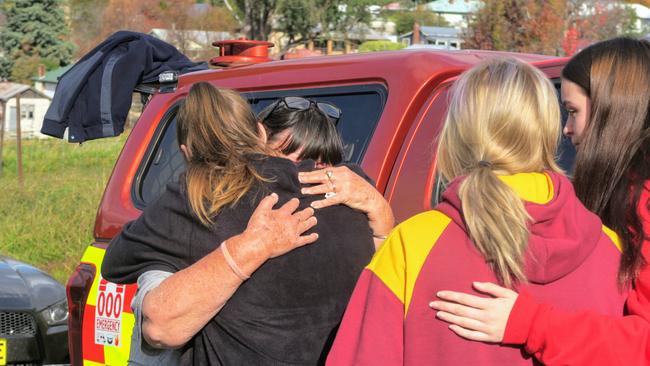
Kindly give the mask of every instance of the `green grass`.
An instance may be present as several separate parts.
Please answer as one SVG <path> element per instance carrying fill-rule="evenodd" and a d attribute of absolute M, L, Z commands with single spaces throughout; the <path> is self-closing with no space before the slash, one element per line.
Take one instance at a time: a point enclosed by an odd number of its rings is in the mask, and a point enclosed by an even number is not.
<path fill-rule="evenodd" d="M 80 146 L 56 139 L 34 140 L 22 140 L 24 185 L 20 187 L 17 176 L 16 147 L 15 141 L 6 140 L 3 153 L 4 166 L 0 178 L 0 253 L 26 262 L 44 270 L 64 284 L 78 263 L 83 251 L 91 243 L 96 212 L 107 181 L 128 134 L 124 133 L 121 137 L 89 141 Z"/>

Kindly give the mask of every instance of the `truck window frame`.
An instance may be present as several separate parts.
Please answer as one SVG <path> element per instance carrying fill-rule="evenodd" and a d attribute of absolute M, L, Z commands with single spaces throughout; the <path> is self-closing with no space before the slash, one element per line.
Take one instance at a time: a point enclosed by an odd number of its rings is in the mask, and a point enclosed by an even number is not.
<path fill-rule="evenodd" d="M 369 128 L 367 137 L 358 154 L 358 162 L 362 161 L 382 115 L 388 98 L 388 90 L 384 84 L 373 82 L 366 84 L 356 84 L 340 86 L 324 86 L 304 88 L 241 92 L 242 96 L 247 99 L 256 113 L 262 109 L 257 105 L 262 101 L 270 101 L 285 96 L 298 96 L 315 97 L 327 95 L 334 95 L 338 96 L 358 94 L 375 93 L 379 96 L 379 108 L 377 117 Z M 151 166 L 157 158 L 160 146 L 168 130 L 175 120 L 178 110 L 184 98 L 182 98 L 170 106 L 160 120 L 149 143 L 136 172 L 131 188 L 131 200 L 137 209 L 142 210 L 150 203 L 143 198 L 143 189 L 144 181 Z"/>

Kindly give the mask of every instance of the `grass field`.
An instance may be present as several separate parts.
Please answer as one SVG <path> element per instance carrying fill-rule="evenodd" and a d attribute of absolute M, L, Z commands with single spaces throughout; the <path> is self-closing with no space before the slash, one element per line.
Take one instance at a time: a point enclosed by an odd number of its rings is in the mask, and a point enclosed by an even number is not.
<path fill-rule="evenodd" d="M 6 140 L 3 155 L 4 165 L 0 179 L 0 253 L 24 261 L 48 272 L 59 281 L 65 283 L 77 264 L 85 248 L 91 241 L 96 211 L 106 183 L 111 173 L 116 160 L 126 139 L 127 132 L 120 137 L 90 141 L 80 145 L 56 139 L 34 140 L 23 140 L 24 188 L 19 187 L 16 168 L 16 141 Z"/>

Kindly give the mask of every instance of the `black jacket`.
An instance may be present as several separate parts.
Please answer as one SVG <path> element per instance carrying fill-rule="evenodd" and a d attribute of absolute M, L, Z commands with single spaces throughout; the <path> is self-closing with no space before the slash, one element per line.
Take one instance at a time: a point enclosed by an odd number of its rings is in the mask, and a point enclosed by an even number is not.
<path fill-rule="evenodd" d="M 139 84 L 157 82 L 158 75 L 163 72 L 173 70 L 183 73 L 207 68 L 206 63 L 193 63 L 173 46 L 146 34 L 126 31 L 119 31 L 112 35 L 79 60 L 74 66 L 63 75 L 59 81 L 51 104 L 45 116 L 41 132 L 54 137 L 63 138 L 65 129 L 69 127 L 68 138 L 69 142 L 78 142 L 105 137 L 117 136 L 122 133 L 131 103 L 134 87 Z"/>
<path fill-rule="evenodd" d="M 315 229 L 320 238 L 315 242 L 268 261 L 243 283 L 216 316 L 192 340 L 181 357 L 183 364 L 208 365 L 315 365 L 323 362 L 359 275 L 374 253 L 374 246 L 366 214 L 340 205 L 317 210 L 315 215 L 319 221 Z M 153 269 L 176 272 L 194 263 L 216 249 L 223 240 L 243 232 L 251 215 L 262 197 L 273 191 L 279 195 L 280 201 L 276 207 L 294 197 L 299 197 L 302 209 L 320 197 L 301 195 L 297 172 L 314 169 L 314 161 L 304 161 L 297 166 L 289 160 L 269 157 L 256 163 L 256 168 L 264 177 L 273 178 L 271 182 L 252 189 L 235 207 L 222 210 L 215 219 L 215 225 L 210 228 L 204 227 L 190 209 L 183 184 L 171 183 L 159 199 L 145 210 L 140 218 L 126 225 L 121 234 L 114 239 L 108 247 L 102 268 L 103 277 L 116 283 L 134 283 L 140 274 Z M 349 166 L 357 172 L 363 174 L 358 166 Z"/>

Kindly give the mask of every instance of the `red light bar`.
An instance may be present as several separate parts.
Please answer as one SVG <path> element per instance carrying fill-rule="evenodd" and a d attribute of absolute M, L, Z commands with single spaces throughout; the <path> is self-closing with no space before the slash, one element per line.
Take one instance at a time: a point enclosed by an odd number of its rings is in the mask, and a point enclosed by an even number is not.
<path fill-rule="evenodd" d="M 268 56 L 268 50 L 275 45 L 271 42 L 241 39 L 237 40 L 229 40 L 213 42 L 213 46 L 220 47 L 219 56 L 211 59 L 210 64 L 214 66 L 226 67 L 237 66 L 248 64 L 253 64 L 272 61 Z"/>

